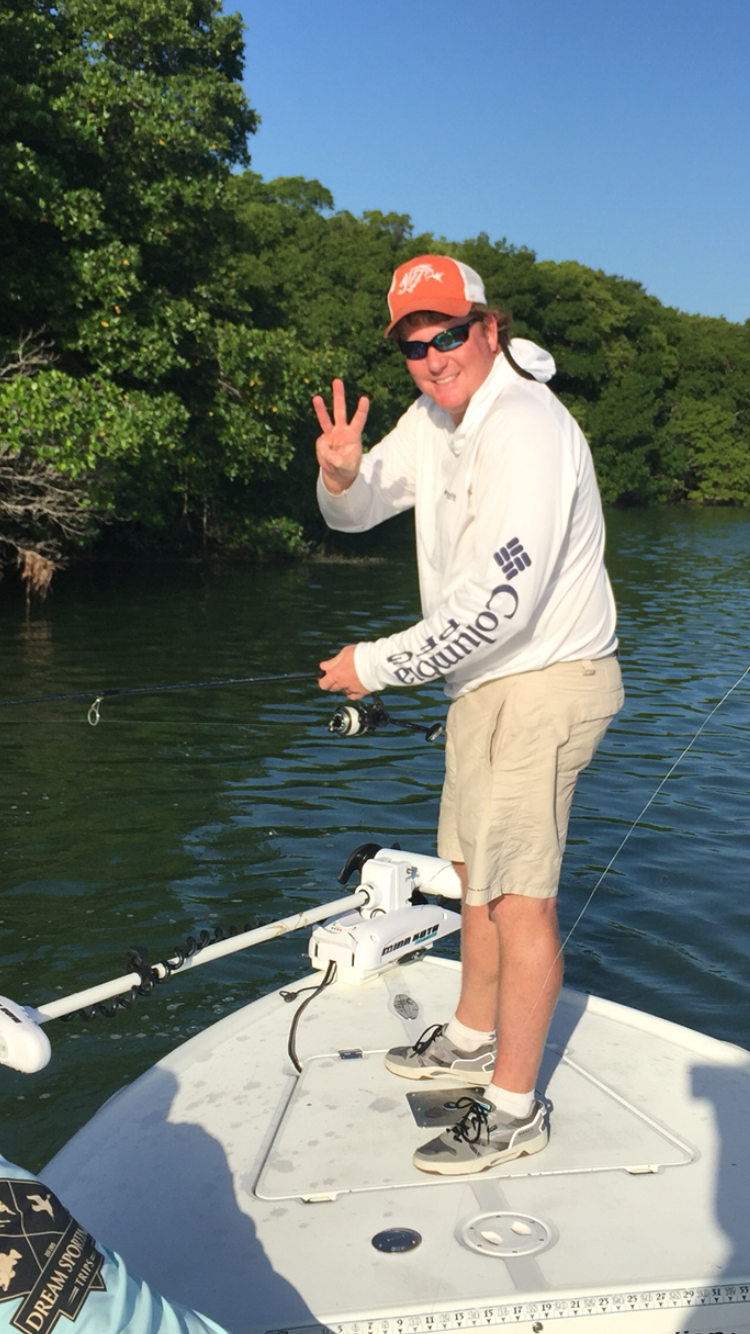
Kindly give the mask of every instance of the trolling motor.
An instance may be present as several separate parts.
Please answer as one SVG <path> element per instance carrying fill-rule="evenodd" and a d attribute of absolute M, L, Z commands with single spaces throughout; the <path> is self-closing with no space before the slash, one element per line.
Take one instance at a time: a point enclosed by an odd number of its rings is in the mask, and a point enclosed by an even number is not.
<path fill-rule="evenodd" d="M 370 734 L 390 724 L 423 734 L 425 742 L 433 742 L 441 736 L 444 730 L 441 722 L 427 726 L 400 718 L 396 719 L 388 713 L 379 694 L 372 692 L 372 704 L 361 701 L 352 701 L 338 706 L 328 724 L 328 731 L 340 737 L 356 736 Z"/>
<path fill-rule="evenodd" d="M 357 870 L 361 876 L 359 888 L 367 893 L 367 902 L 358 908 L 333 915 L 313 929 L 307 950 L 314 969 L 324 970 L 335 962 L 337 980 L 353 986 L 368 981 L 404 958 L 431 949 L 437 940 L 460 929 L 461 882 L 450 861 L 432 855 L 416 854 L 398 848 L 384 849 L 374 842 L 356 848 L 347 860 L 339 879 L 343 883 Z"/>
<path fill-rule="evenodd" d="M 147 980 L 151 987 L 178 972 L 187 971 L 287 933 L 320 923 L 310 939 L 309 952 L 313 968 L 326 971 L 335 963 L 337 979 L 355 985 L 378 975 L 406 956 L 421 954 L 439 939 L 460 927 L 461 882 L 450 861 L 366 842 L 351 853 L 338 879 L 343 885 L 357 871 L 361 882 L 353 892 L 256 928 L 247 927 L 235 935 L 201 933 L 200 943 L 188 937 L 192 952 L 182 950 L 144 970 L 144 948 L 128 950 L 128 973 L 93 985 L 71 995 L 44 1002 L 35 1008 L 0 995 L 0 1064 L 31 1074 L 44 1069 L 51 1057 L 50 1042 L 42 1026 L 49 1021 L 77 1015 L 90 1020 L 96 1011 L 111 1016 L 118 1009 L 128 1009 Z M 107 1011 L 104 1002 L 122 1000 Z"/>

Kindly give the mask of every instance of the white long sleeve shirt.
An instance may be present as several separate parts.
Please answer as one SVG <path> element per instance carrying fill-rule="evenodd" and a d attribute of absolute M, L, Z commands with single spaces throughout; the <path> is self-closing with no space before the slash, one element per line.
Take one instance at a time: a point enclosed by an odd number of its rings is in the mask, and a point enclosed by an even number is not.
<path fill-rule="evenodd" d="M 408 508 L 414 507 L 423 620 L 402 632 L 356 646 L 355 668 L 367 691 L 446 677 L 446 693 L 453 699 L 489 680 L 566 661 L 604 657 L 617 648 L 615 603 L 604 564 L 604 526 L 601 504 L 589 448 L 574 418 L 545 385 L 520 378 L 500 353 L 487 378 L 473 396 L 459 426 L 425 394 L 400 419 L 395 429 L 365 456 L 354 484 L 340 496 L 331 495 L 319 477 L 318 496 L 321 512 L 331 529 L 362 532 Z M 550 379 L 556 367 L 551 356 L 525 339 L 513 339 L 513 357 L 540 380 Z"/>

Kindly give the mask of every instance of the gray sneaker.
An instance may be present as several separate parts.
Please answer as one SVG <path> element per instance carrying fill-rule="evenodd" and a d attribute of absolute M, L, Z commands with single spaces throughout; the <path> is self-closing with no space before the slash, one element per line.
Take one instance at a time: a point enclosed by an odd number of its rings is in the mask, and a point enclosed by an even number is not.
<path fill-rule="evenodd" d="M 467 1110 L 460 1121 L 417 1150 L 413 1157 L 414 1166 L 425 1172 L 452 1175 L 461 1175 L 479 1172 L 524 1155 L 541 1151 L 548 1142 L 548 1108 L 542 1101 L 536 1100 L 527 1119 L 511 1118 L 498 1111 L 489 1103 L 467 1097 L 458 1100 L 457 1107 L 466 1106 Z"/>
<path fill-rule="evenodd" d="M 393 1073 L 408 1078 L 418 1080 L 446 1076 L 458 1079 L 462 1084 L 485 1086 L 491 1080 L 496 1058 L 496 1046 L 494 1042 L 483 1045 L 473 1052 L 460 1051 L 445 1035 L 446 1025 L 436 1024 L 425 1030 L 412 1047 L 396 1047 L 387 1052 L 385 1059 L 386 1068 Z"/>

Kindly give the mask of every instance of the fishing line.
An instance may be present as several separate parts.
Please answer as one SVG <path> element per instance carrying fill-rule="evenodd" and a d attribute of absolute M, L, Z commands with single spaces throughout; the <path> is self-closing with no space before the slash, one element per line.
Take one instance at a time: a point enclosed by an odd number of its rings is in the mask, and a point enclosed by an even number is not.
<path fill-rule="evenodd" d="M 124 688 L 113 688 L 97 691 L 90 689 L 86 691 L 4 700 L 0 700 L 0 707 L 57 702 L 64 702 L 95 697 L 89 712 L 95 711 L 98 716 L 98 706 L 103 699 L 111 697 L 162 693 L 195 689 L 218 688 L 224 686 L 265 684 L 296 681 L 319 680 L 323 674 L 320 670 L 312 671 L 262 675 L 252 677 L 212 679 L 154 686 L 143 686 Z"/>
<path fill-rule="evenodd" d="M 100 720 L 105 730 L 121 728 L 126 729 L 139 727 L 152 729 L 158 726 L 159 731 L 178 728 L 202 733 L 222 729 L 236 729 L 254 735 L 266 728 L 281 726 L 292 726 L 300 721 L 296 713 L 286 717 L 270 717 L 265 714 L 260 722 L 238 722 L 231 718 L 204 721 L 188 716 L 172 720 L 160 714 L 156 717 L 114 717 L 110 715 Z M 38 727 L 60 729 L 66 727 L 77 728 L 86 727 L 86 719 L 79 716 L 73 718 L 61 716 L 31 717 L 4 718 L 3 728 L 14 726 L 28 728 Z"/>
<path fill-rule="evenodd" d="M 553 970 L 562 956 L 573 935 L 588 910 L 597 891 L 631 836 L 672 775 L 716 714 L 730 696 L 750 674 L 750 663 L 707 715 L 689 742 L 677 757 L 626 832 L 617 848 L 597 880 L 584 905 L 561 944 L 539 990 L 539 994 L 520 1031 L 516 1037 L 520 1039 L 535 1013 Z"/>
<path fill-rule="evenodd" d="M 110 698 L 242 685 L 260 685 L 321 680 L 325 674 L 321 668 L 314 671 L 291 672 L 250 677 L 211 679 L 153 686 L 142 686 L 105 689 L 97 692 L 93 690 L 0 700 L 0 707 L 65 702 L 95 697 L 89 706 L 86 717 L 90 726 L 95 727 L 101 722 L 100 707 L 104 699 Z M 443 726 L 440 722 L 427 726 L 391 716 L 377 693 L 372 692 L 372 705 L 359 700 L 338 705 L 329 723 L 328 730 L 339 737 L 366 735 L 385 727 L 392 725 L 423 735 L 425 741 L 432 742 L 443 734 Z"/>
<path fill-rule="evenodd" d="M 730 696 L 741 684 L 750 673 L 750 664 L 708 714 L 688 744 L 677 757 L 627 831 L 607 865 L 601 873 L 587 900 L 565 938 L 555 959 L 555 964 L 564 950 L 588 909 L 595 894 L 620 853 L 639 824 L 672 775 L 718 711 Z"/>

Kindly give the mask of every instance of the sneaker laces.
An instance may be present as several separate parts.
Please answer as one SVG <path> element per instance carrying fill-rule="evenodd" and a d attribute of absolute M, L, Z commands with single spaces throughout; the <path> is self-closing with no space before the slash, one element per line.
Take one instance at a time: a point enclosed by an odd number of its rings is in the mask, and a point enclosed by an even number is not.
<path fill-rule="evenodd" d="M 459 1121 L 454 1124 L 451 1128 L 454 1139 L 459 1142 L 476 1143 L 484 1132 L 489 1140 L 489 1116 L 492 1109 L 489 1103 L 478 1101 L 469 1097 L 462 1097 L 455 1104 L 456 1109 L 466 1106 L 467 1110 Z"/>
<path fill-rule="evenodd" d="M 413 1044 L 413 1050 L 416 1055 L 420 1055 L 424 1053 L 434 1040 L 441 1036 L 446 1026 L 445 1024 L 436 1023 L 426 1029 Z"/>

